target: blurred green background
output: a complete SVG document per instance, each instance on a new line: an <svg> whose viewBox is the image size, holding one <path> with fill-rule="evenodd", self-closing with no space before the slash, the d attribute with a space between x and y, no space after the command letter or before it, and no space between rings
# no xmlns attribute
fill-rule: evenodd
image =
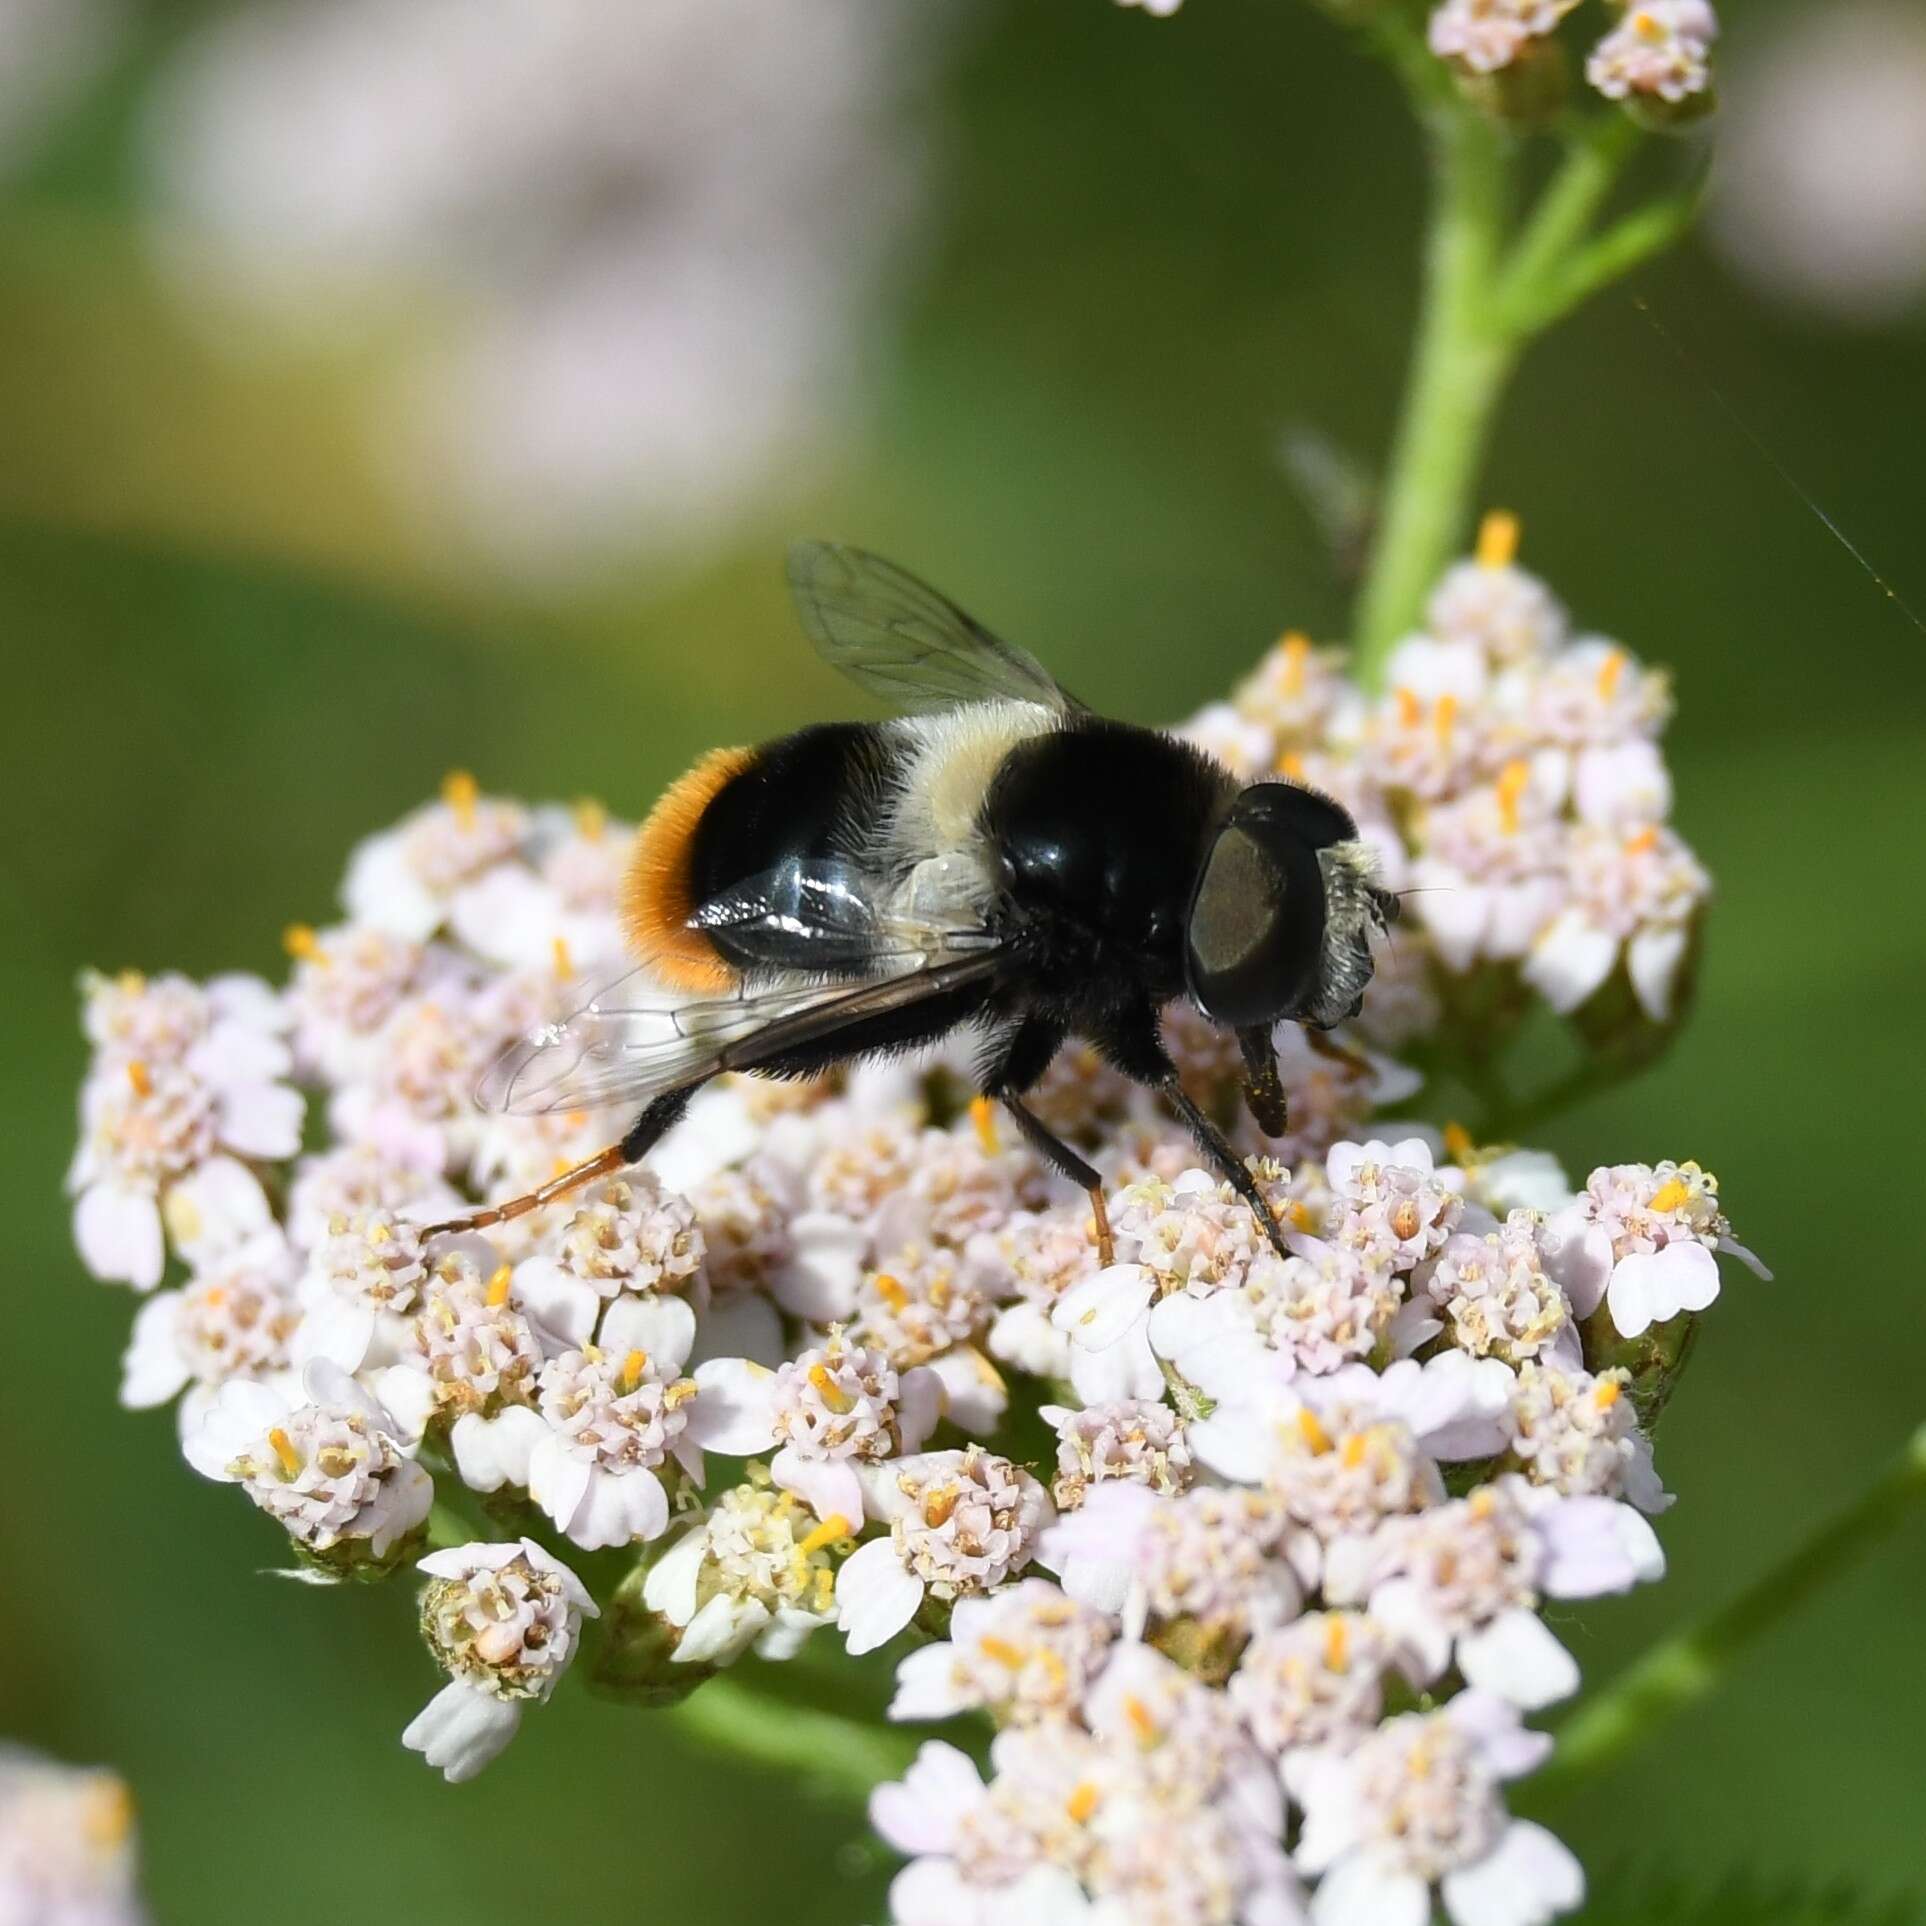
<svg viewBox="0 0 1926 1926"><path fill-rule="evenodd" d="M1369 462L1387 439L1408 331L1421 182L1414 137L1389 87L1312 8L1282 0L1195 0L1170 24L1089 0L845 7L858 33L929 35L885 130L919 165L889 273L822 394L833 423L671 543L638 533L529 570L417 519L372 431L395 361L431 346L460 298L396 269L333 334L196 306L193 218L155 191L153 99L220 9L171 3L122 9L85 69L11 146L0 209L0 644L5 653L0 922L5 1218L15 1228L0 1425L0 1732L131 1777L160 1921L324 1920L369 1903L422 1926L554 1918L877 1920L888 1866L861 1844L861 1821L689 1750L670 1730L567 1690L478 1784L450 1790L398 1746L399 1728L436 1685L403 1589L350 1597L272 1583L275 1529L179 1464L167 1416L114 1405L129 1298L81 1274L60 1189L81 1065L73 979L82 965L278 970L281 927L325 915L349 844L417 802L451 765L534 797L592 792L632 815L698 750L838 712L844 694L798 641L779 588L782 543L809 531L903 557L1126 717L1171 719L1219 693L1285 624L1339 635L1347 592L1278 456L1285 435L1309 426ZM1781 297L1696 244L1637 284L1666 335L1621 291L1537 352L1504 416L1487 493L1524 514L1527 558L1590 624L1678 671L1677 819L1720 883L1697 1016L1664 1066L1547 1132L1568 1163L1694 1156L1718 1171L1736 1227L1778 1270L1771 1286L1734 1274L1661 1436L1671 1580L1562 1627L1596 1681L1669 1624L1721 1601L1867 1477L1923 1415L1917 1263L1921 918L1911 885L1926 777L1921 636L1733 421L1734 412L1911 598L1924 604L1926 318L1903 301L1854 319ZM1557 1816L1588 1865L1710 1881L1735 1868L1902 1894L1923 1882L1926 1684L1917 1641L1926 1534L1914 1528L1771 1637L1721 1695ZM1735 4L1726 43L1735 64L1818 5Z"/></svg>

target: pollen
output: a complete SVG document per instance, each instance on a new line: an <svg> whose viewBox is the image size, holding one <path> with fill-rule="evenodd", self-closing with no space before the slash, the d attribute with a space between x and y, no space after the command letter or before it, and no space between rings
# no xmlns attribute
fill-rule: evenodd
<svg viewBox="0 0 1926 1926"><path fill-rule="evenodd" d="M1368 1447L1366 1435L1360 1432L1346 1434L1340 1449L1340 1460L1345 1469L1356 1469L1363 1463Z"/></svg>
<svg viewBox="0 0 1926 1926"><path fill-rule="evenodd" d="M153 1092L152 1078L146 1063L139 1059L132 1059L126 1065L127 1079L137 1097L149 1098Z"/></svg>
<svg viewBox="0 0 1926 1926"><path fill-rule="evenodd" d="M1275 767L1276 773L1289 779L1301 781L1306 775L1306 766L1302 756L1296 750L1289 750L1280 755L1277 759Z"/></svg>
<svg viewBox="0 0 1926 1926"><path fill-rule="evenodd" d="M1408 687L1400 686L1394 692L1398 707L1400 725L1407 729L1415 729L1423 719L1424 705L1416 693Z"/></svg>
<svg viewBox="0 0 1926 1926"><path fill-rule="evenodd" d="M995 1663L1013 1672L1021 1670L1027 1661L1027 1654L1024 1648L1008 1640L992 1635L987 1635L978 1640L979 1650Z"/></svg>
<svg viewBox="0 0 1926 1926"><path fill-rule="evenodd" d="M1473 1159L1475 1152L1475 1145L1469 1133L1461 1123L1453 1120L1447 1122L1443 1130L1443 1142L1447 1155L1455 1165L1463 1166Z"/></svg>
<svg viewBox="0 0 1926 1926"><path fill-rule="evenodd" d="M1650 1199L1648 1208L1655 1213L1665 1213L1675 1210L1688 1201L1692 1194L1690 1188L1678 1178L1674 1177L1666 1182Z"/></svg>
<svg viewBox="0 0 1926 1926"><path fill-rule="evenodd" d="M1602 1412L1609 1410L1618 1403L1624 1392L1622 1382L1616 1379L1607 1379L1598 1384L1594 1393L1595 1406Z"/></svg>
<svg viewBox="0 0 1926 1926"><path fill-rule="evenodd" d="M566 981L575 975L575 967L570 947L565 937L559 935L552 939L552 957L554 972L558 980Z"/></svg>
<svg viewBox="0 0 1926 1926"><path fill-rule="evenodd" d="M632 1348L627 1352L619 1374L619 1382L624 1392L633 1391L640 1382L648 1364L647 1352L639 1348Z"/></svg>
<svg viewBox="0 0 1926 1926"><path fill-rule="evenodd" d="M799 1550L806 1556L817 1552L850 1535L852 1523L844 1514L836 1513L831 1515L805 1536L799 1543Z"/></svg>
<svg viewBox="0 0 1926 1926"><path fill-rule="evenodd" d="M993 1104L987 1096L979 1095L970 1101L969 1112L980 1146L986 1156L995 1156L999 1150Z"/></svg>
<svg viewBox="0 0 1926 1926"><path fill-rule="evenodd" d="M1505 764L1498 778L1496 787L1501 828L1506 835L1517 835L1520 827L1520 804L1530 778L1530 767L1524 760L1514 758Z"/></svg>
<svg viewBox="0 0 1926 1926"><path fill-rule="evenodd" d="M132 1795L124 1781L111 1774L101 1773L87 1788L81 1819L82 1830L89 1842L100 1848L117 1848L127 1839L133 1828L135 1811Z"/></svg>
<svg viewBox="0 0 1926 1926"><path fill-rule="evenodd" d="M608 824L607 810L597 799L584 797L577 800L572 807L572 816L578 833L586 840L599 841L606 832Z"/></svg>
<svg viewBox="0 0 1926 1926"><path fill-rule="evenodd" d="M1338 1613L1327 1616L1325 1627L1325 1662L1328 1670L1341 1673L1348 1669L1350 1654L1350 1635L1347 1621Z"/></svg>
<svg viewBox="0 0 1926 1926"><path fill-rule="evenodd" d="M1458 717L1459 701L1455 694L1448 691L1438 697L1434 709L1433 724L1437 740L1441 747L1448 746Z"/></svg>
<svg viewBox="0 0 1926 1926"><path fill-rule="evenodd" d="M699 1387L692 1379L682 1378L664 1387L663 1404L666 1409L673 1410L697 1396Z"/></svg>
<svg viewBox="0 0 1926 1926"><path fill-rule="evenodd" d="M449 772L443 780L440 791L442 800L454 814L461 827L468 828L474 825L480 791L475 779L468 771L458 769Z"/></svg>
<svg viewBox="0 0 1926 1926"><path fill-rule="evenodd" d="M1300 1199L1289 1203L1283 1214L1295 1228L1305 1233L1315 1233L1319 1226L1318 1214L1304 1201Z"/></svg>
<svg viewBox="0 0 1926 1926"><path fill-rule="evenodd" d="M1652 44L1660 44L1665 40L1666 32L1663 23L1651 12L1642 10L1633 17L1632 25L1635 33L1641 38Z"/></svg>
<svg viewBox="0 0 1926 1926"><path fill-rule="evenodd" d="M317 962L324 961L325 957L313 927L309 924L297 922L287 925L283 932L282 943L285 954L296 960Z"/></svg>
<svg viewBox="0 0 1926 1926"><path fill-rule="evenodd" d="M1515 561L1520 545L1522 529L1518 516L1509 510L1495 509L1486 513L1481 522L1476 543L1476 559L1481 567L1492 570L1508 567Z"/></svg>
<svg viewBox="0 0 1926 1926"><path fill-rule="evenodd" d="M1601 661L1595 680L1595 692L1600 702L1608 702L1612 699L1623 676L1627 660L1623 650L1611 649Z"/></svg>
<svg viewBox="0 0 1926 1926"><path fill-rule="evenodd" d="M1333 1441L1329 1433L1313 1411L1307 1406L1299 1409L1297 1422L1304 1442L1314 1454L1321 1455L1333 1450Z"/></svg>
<svg viewBox="0 0 1926 1926"><path fill-rule="evenodd" d="M909 1301L908 1293L898 1279L890 1273L880 1272L875 1275L872 1281L875 1292L894 1310L900 1312L906 1307Z"/></svg>
<svg viewBox="0 0 1926 1926"><path fill-rule="evenodd" d="M811 1365L808 1374L808 1380L828 1408L837 1415L845 1415L853 1408L854 1400L839 1386L834 1377L822 1364Z"/></svg>
<svg viewBox="0 0 1926 1926"><path fill-rule="evenodd" d="M491 1275L486 1286L485 1299L489 1306L499 1308L507 1303L512 1283L512 1269L508 1264L501 1264Z"/></svg>
<svg viewBox="0 0 1926 1926"><path fill-rule="evenodd" d="M1300 697L1304 688L1312 647L1309 638L1301 632L1293 631L1285 633L1278 645L1283 655L1284 669L1282 680L1283 693L1288 697Z"/></svg>
<svg viewBox="0 0 1926 1926"><path fill-rule="evenodd" d="M960 1487L949 1485L927 1495L923 1501L922 1512L925 1524L932 1529L939 1529L947 1523L962 1495Z"/></svg>
<svg viewBox="0 0 1926 1926"><path fill-rule="evenodd" d="M277 1426L267 1432L267 1441L275 1455L285 1479L291 1480L298 1476L303 1466L303 1462L287 1431Z"/></svg>
<svg viewBox="0 0 1926 1926"><path fill-rule="evenodd" d="M1656 847L1659 840L1659 830L1657 825L1650 825L1627 840L1625 846L1625 853L1633 856L1648 853Z"/></svg>
<svg viewBox="0 0 1926 1926"><path fill-rule="evenodd" d="M1139 1697L1133 1694L1125 1696L1122 1703L1124 1712L1140 1742L1146 1746L1154 1744L1161 1738L1161 1731L1148 1705Z"/></svg>
<svg viewBox="0 0 1926 1926"><path fill-rule="evenodd" d="M1102 1796L1099 1788L1093 1781L1085 1780L1079 1782L1073 1789L1066 1803L1065 1810L1072 1822L1081 1825L1087 1822L1094 1814L1100 1805Z"/></svg>

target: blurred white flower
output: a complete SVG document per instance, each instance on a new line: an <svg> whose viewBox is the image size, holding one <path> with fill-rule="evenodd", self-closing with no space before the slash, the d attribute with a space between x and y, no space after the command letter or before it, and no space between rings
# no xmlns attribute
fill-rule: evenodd
<svg viewBox="0 0 1926 1926"><path fill-rule="evenodd" d="M37 141L103 68L120 43L128 15L124 0L0 0L0 151L0 173L10 170L30 156Z"/></svg>
<svg viewBox="0 0 1926 1926"><path fill-rule="evenodd" d="M138 1893L133 1801L126 1783L109 1769L68 1767L16 1745L0 1743L0 1919L8 1926L146 1926L148 1915Z"/></svg>
<svg viewBox="0 0 1926 1926"><path fill-rule="evenodd" d="M1926 22L1916 5L1887 0L1832 0L1822 8L1788 10L1760 18L1748 46L1736 53L1723 87L1720 163L1711 181L1710 235L1733 266L1765 293L1849 323L1878 326L1912 310L1926 294Z"/></svg>
<svg viewBox="0 0 1926 1926"><path fill-rule="evenodd" d="M216 329L236 298L265 305L288 321L340 330L415 293L414 314L435 316L368 423L414 512L500 566L539 571L648 545L667 558L813 466L844 424L864 339L887 296L926 167L904 111L942 38L940 9L892 17L850 0L791 9L744 0L659 0L639 9L597 0L421 0L398 12L382 0L283 0L216 17L187 39L151 106L148 144L160 213L207 240L176 281Z"/></svg>

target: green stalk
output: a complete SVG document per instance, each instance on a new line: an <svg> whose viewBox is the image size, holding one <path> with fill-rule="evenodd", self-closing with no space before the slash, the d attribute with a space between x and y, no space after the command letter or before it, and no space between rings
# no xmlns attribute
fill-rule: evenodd
<svg viewBox="0 0 1926 1926"><path fill-rule="evenodd" d="M1926 1498L1926 1425L1920 1427L1892 1462L1863 1494L1734 1600L1695 1627L1661 1641L1602 1691L1582 1704L1559 1727L1553 1761L1529 1783L1529 1803L1535 1807L1551 1803L1655 1733L1665 1722L1709 1696L1758 1640L1897 1528Z"/></svg>
<svg viewBox="0 0 1926 1926"><path fill-rule="evenodd" d="M894 1727L875 1728L835 1714L763 1697L742 1683L722 1676L708 1681L680 1703L659 1713L695 1741L749 1763L782 1772L796 1784L830 1800L862 1805L877 1783L900 1776L914 1758L918 1742Z"/></svg>
<svg viewBox="0 0 1926 1926"><path fill-rule="evenodd" d="M1471 495L1501 391L1515 360L1516 344L1498 324L1491 298L1505 228L1510 169L1507 137L1479 115L1452 104L1433 111L1434 204L1425 258L1419 331L1376 542L1354 621L1355 671L1367 690L1376 688L1389 652L1417 623L1430 588L1464 542Z"/></svg>

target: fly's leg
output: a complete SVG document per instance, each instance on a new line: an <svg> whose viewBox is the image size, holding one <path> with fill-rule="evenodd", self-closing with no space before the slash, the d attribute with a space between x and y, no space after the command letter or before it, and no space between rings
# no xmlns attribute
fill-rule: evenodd
<svg viewBox="0 0 1926 1926"><path fill-rule="evenodd" d="M654 1098L622 1139L531 1191L469 1215L429 1226L421 1233L424 1239L449 1233L484 1230L539 1209L605 1175L636 1164L684 1114L697 1086L691 1085Z"/></svg>
<svg viewBox="0 0 1926 1926"><path fill-rule="evenodd" d="M1065 1032L1058 1023L1030 1015L993 1044L982 1068L981 1081L985 1096L1002 1104L1026 1141L1045 1162L1089 1195L1100 1261L1106 1267L1115 1262L1115 1248L1100 1173L1058 1137L1021 1101L1021 1094L1036 1083L1064 1041Z"/></svg>

